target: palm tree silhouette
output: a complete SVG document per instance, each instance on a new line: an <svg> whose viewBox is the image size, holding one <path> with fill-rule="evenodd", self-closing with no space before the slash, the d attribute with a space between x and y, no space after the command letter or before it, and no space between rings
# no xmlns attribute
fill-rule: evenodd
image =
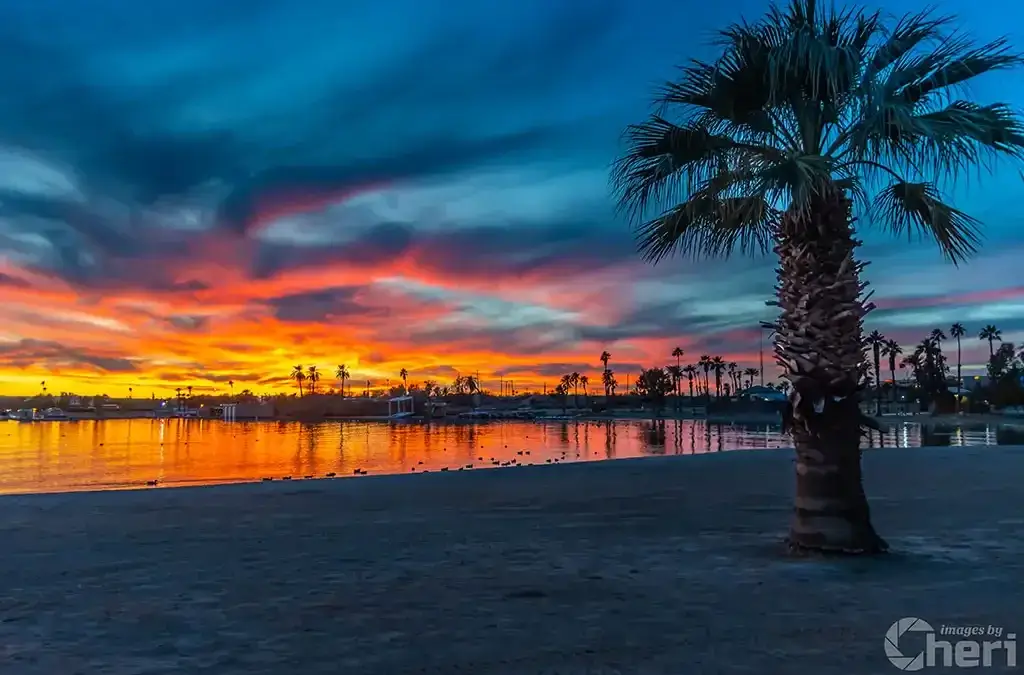
<svg viewBox="0 0 1024 675"><path fill-rule="evenodd" d="M720 398L721 394L722 376L726 369L727 365L721 356L715 356L711 361L711 368L715 374L716 382L716 398Z"/></svg>
<svg viewBox="0 0 1024 675"><path fill-rule="evenodd" d="M890 373L893 383L892 396L894 403L896 396L896 381L895 377L896 363L897 356L903 353L898 343L894 339L889 339L884 343L882 350L882 354L888 357Z"/></svg>
<svg viewBox="0 0 1024 675"><path fill-rule="evenodd" d="M881 398L880 365L880 352L887 339L878 331L876 330L867 336L866 343L871 346L872 350L874 367L875 383L876 415L881 415L881 408L880 404Z"/></svg>
<svg viewBox="0 0 1024 675"><path fill-rule="evenodd" d="M739 391L740 387L738 381L738 373L739 365L735 362L730 362L728 365L728 372L733 388L734 393Z"/></svg>
<svg viewBox="0 0 1024 675"><path fill-rule="evenodd" d="M990 348L990 361L994 356L994 341L998 341L1002 342L1001 331L993 325L987 325L979 332L979 339L983 340L987 340Z"/></svg>
<svg viewBox="0 0 1024 675"><path fill-rule="evenodd" d="M317 383L320 379L320 375L316 366L308 366L306 377L308 383L307 386L310 394L315 394Z"/></svg>
<svg viewBox="0 0 1024 675"><path fill-rule="evenodd" d="M602 383L605 389L606 397L614 394L617 383L611 370L606 368L603 372L602 377Z"/></svg>
<svg viewBox="0 0 1024 675"><path fill-rule="evenodd" d="M693 399L694 395L694 378L698 372L698 367L693 364L689 364L682 369L688 380L690 398Z"/></svg>
<svg viewBox="0 0 1024 675"><path fill-rule="evenodd" d="M408 387L407 383L408 373L407 369L401 368L399 375L403 382L403 387L407 395L408 392Z"/></svg>
<svg viewBox="0 0 1024 675"><path fill-rule="evenodd" d="M709 381L708 376L712 366L712 360L710 356L705 354L700 356L698 363L704 374L704 391L706 396L710 397Z"/></svg>
<svg viewBox="0 0 1024 675"><path fill-rule="evenodd" d="M684 354L684 351L681 347L677 346L672 350L671 355L676 358L676 369L681 372L681 358ZM680 384L680 378L676 378L675 383L677 397L681 395Z"/></svg>
<svg viewBox="0 0 1024 675"><path fill-rule="evenodd" d="M603 370L606 372L610 372L608 366L611 356L608 351L602 351L602 352L599 358L603 365ZM602 381L605 382L605 394L606 398L609 394L609 392L606 381L609 379L603 376L602 377Z"/></svg>
<svg viewBox="0 0 1024 675"><path fill-rule="evenodd" d="M338 365L335 374L336 378L341 381L341 393L344 398L345 395L345 382L350 376L349 372L347 368L344 364L340 364L342 365Z"/></svg>
<svg viewBox="0 0 1024 675"><path fill-rule="evenodd" d="M234 398L233 389L234 384L233 380L229 379L228 383L231 397Z"/></svg>
<svg viewBox="0 0 1024 675"><path fill-rule="evenodd" d="M665 369L672 379L673 385L673 390L675 394L675 407L678 411L680 405L681 393L681 382L683 375L683 369L678 365L673 364L666 367Z"/></svg>
<svg viewBox="0 0 1024 675"><path fill-rule="evenodd" d="M966 329L961 323L957 322L951 325L949 333L950 337L956 340L957 346L957 406L959 407L960 403L962 383L962 358L961 339L966 336Z"/></svg>
<svg viewBox="0 0 1024 675"><path fill-rule="evenodd" d="M294 365L291 374L291 378L295 380L297 386L299 391L300 397L302 397L304 393L302 384L305 380L306 376L302 365Z"/></svg>
<svg viewBox="0 0 1024 675"><path fill-rule="evenodd" d="M753 367L749 367L744 369L743 374L747 376L746 385L748 389L753 386L754 378L758 377L761 372L759 368Z"/></svg>

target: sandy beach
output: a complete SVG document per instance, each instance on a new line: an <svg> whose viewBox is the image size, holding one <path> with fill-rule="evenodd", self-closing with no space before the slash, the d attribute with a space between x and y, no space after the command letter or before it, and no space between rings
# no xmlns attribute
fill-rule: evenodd
<svg viewBox="0 0 1024 675"><path fill-rule="evenodd" d="M1024 447L871 450L864 459L877 526L897 552L878 560L792 560L780 556L792 483L790 451L760 451L497 470L159 490L1 497L0 502L0 673L7 675L114 675L204 673L223 675L471 673L475 675L749 673L897 673L883 652L884 633L899 617L917 616L935 625L999 625L1014 633L1024 627L1024 490Z"/></svg>

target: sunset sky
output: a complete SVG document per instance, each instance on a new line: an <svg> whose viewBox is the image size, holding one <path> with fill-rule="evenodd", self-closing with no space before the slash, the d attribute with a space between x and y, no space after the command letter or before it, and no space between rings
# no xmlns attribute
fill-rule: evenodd
<svg viewBox="0 0 1024 675"><path fill-rule="evenodd" d="M0 0L3 101L0 105L0 392L33 394L44 379L49 390L148 396L191 384L198 392L287 387L291 365L348 366L357 382L383 383L406 367L413 382L478 372L492 390L500 375L534 387L573 370L597 376L601 351L607 349L620 382L644 366L665 365L678 344L693 362L703 353L757 366L758 321L771 319L772 260L735 259L724 263L677 260L652 268L639 262L628 226L613 214L607 175L623 126L644 116L653 87L687 57L706 55L710 29L763 10L763 2L703 3L663 0L388 0L372 3L241 1ZM959 205L986 222L988 239L976 260L956 270L928 246L893 241L863 222L868 273L879 307L866 326L910 345L934 328L962 321L973 336L987 322L1001 327L1005 340L1024 342L1024 237L1021 176L1009 170L955 187ZM1018 2L941 2L977 36L990 39L1005 31L1024 50ZM976 99L1024 105L1024 71L981 81ZM965 343L965 363L978 368L988 347L972 338ZM921 9L919 2L887 2L893 13Z"/></svg>

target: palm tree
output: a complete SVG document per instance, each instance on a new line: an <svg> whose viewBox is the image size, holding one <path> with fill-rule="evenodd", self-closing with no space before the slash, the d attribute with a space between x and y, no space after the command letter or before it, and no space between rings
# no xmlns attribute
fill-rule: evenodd
<svg viewBox="0 0 1024 675"><path fill-rule="evenodd" d="M673 383L673 390L675 394L675 407L678 411L680 405L681 391L681 382L683 375L683 369L678 365L668 365L665 369L668 374L672 379Z"/></svg>
<svg viewBox="0 0 1024 675"><path fill-rule="evenodd" d="M896 362L897 356L903 353L898 343L894 339L889 339L884 343L882 350L882 354L888 357L890 374L893 382L893 399L895 403L896 382L895 378Z"/></svg>
<svg viewBox="0 0 1024 675"><path fill-rule="evenodd" d="M727 365L721 356L715 356L711 361L711 368L715 375L716 381L716 398L720 398L721 394L722 376L726 369Z"/></svg>
<svg viewBox="0 0 1024 675"><path fill-rule="evenodd" d="M676 369L681 371L681 358L684 354L684 351L681 347L677 346L672 350L671 355L676 358ZM676 381L676 393L675 391L677 397L681 395L679 387L680 380L678 378Z"/></svg>
<svg viewBox="0 0 1024 675"><path fill-rule="evenodd" d="M886 341L886 339L879 331L875 330L867 336L866 342L872 349L875 379L875 385L876 415L881 415L881 407L880 356L880 352Z"/></svg>
<svg viewBox="0 0 1024 675"><path fill-rule="evenodd" d="M866 553L881 552L888 547L874 529L862 483L859 442L863 418L857 405L865 367L861 350L863 317L874 307L864 299L852 207L872 208L873 216L856 222L881 225L896 236L918 233L934 241L954 265L973 253L980 238L978 221L943 201L938 180L946 183L995 154L1019 159L1024 152L1024 122L1005 104L980 105L954 96L977 75L1024 64L1003 39L980 45L956 32L956 21L922 12L892 23L879 12L840 9L814 0L790 0L787 8L772 7L761 21L738 23L719 33L720 57L710 62L691 61L679 78L663 87L649 120L626 129L627 151L615 164L613 179L620 205L636 224L640 251L652 263L676 253L711 256L774 251L779 255L776 357L799 397L784 421L797 451L795 511L788 540L791 548Z"/></svg>
<svg viewBox="0 0 1024 675"><path fill-rule="evenodd" d="M709 375L712 365L712 358L708 355L701 355L698 361L698 364L704 372L704 391L706 396L710 397L709 380Z"/></svg>
<svg viewBox="0 0 1024 675"><path fill-rule="evenodd" d="M228 382L230 394L233 400L234 397L233 390L234 383L233 380L228 379L230 380Z"/></svg>
<svg viewBox="0 0 1024 675"><path fill-rule="evenodd" d="M979 340L987 340L990 348L990 361L994 354L994 341L998 341L1002 342L1001 331L993 325L987 325L979 332Z"/></svg>
<svg viewBox="0 0 1024 675"><path fill-rule="evenodd" d="M314 394L316 391L316 385L320 378L320 376L316 366L309 366L307 369L306 379L308 383L307 386L310 394Z"/></svg>
<svg viewBox="0 0 1024 675"><path fill-rule="evenodd" d="M958 410L960 405L962 382L962 355L961 340L966 334L965 328L961 323L957 322L951 325L949 332L950 337L956 340L957 346L957 404Z"/></svg>
<svg viewBox="0 0 1024 675"><path fill-rule="evenodd" d="M303 383L306 377L303 366L301 365L294 365L291 374L291 378L294 379L299 390L300 397L303 397Z"/></svg>
<svg viewBox="0 0 1024 675"><path fill-rule="evenodd" d="M401 368L399 375L403 382L403 388L405 389L405 393L408 394L408 383L407 385L408 372L406 368Z"/></svg>
<svg viewBox="0 0 1024 675"><path fill-rule="evenodd" d="M335 374L336 379L340 380L341 384L341 393L344 398L345 395L345 386L346 380L350 378L350 374L345 364L342 364L337 366Z"/></svg>
<svg viewBox="0 0 1024 675"><path fill-rule="evenodd" d="M744 369L743 374L747 376L746 387L749 388L753 386L754 378L758 377L761 372L759 368L753 367L749 367Z"/></svg>
<svg viewBox="0 0 1024 675"><path fill-rule="evenodd" d="M734 393L738 392L740 388L738 382L738 377L739 365L735 362L729 362L728 367L728 372L733 388Z"/></svg>
<svg viewBox="0 0 1024 675"><path fill-rule="evenodd" d="M602 351L602 352L599 358L603 365L603 371L606 373L610 372L608 366L609 360L610 362L611 354L607 351ZM605 386L605 394L606 398L609 394L609 391L607 382L609 378L603 375L602 380Z"/></svg>
<svg viewBox="0 0 1024 675"><path fill-rule="evenodd" d="M614 393L617 383L611 370L606 368L602 374L602 382L606 393L606 397L610 395L614 395Z"/></svg>
<svg viewBox="0 0 1024 675"><path fill-rule="evenodd" d="M689 364L683 368L683 373L687 376L689 388L689 393L691 400L691 406L694 395L694 385L693 387L694 378L698 372L698 367L693 364Z"/></svg>

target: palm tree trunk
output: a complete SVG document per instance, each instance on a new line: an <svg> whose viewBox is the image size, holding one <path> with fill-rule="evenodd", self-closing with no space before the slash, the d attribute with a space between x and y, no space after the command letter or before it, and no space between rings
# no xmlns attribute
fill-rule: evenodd
<svg viewBox="0 0 1024 675"><path fill-rule="evenodd" d="M796 452L796 496L788 543L794 551L825 551L855 553L878 553L888 548L871 525L869 508L862 484L860 440L861 415L858 400L863 371L862 341L863 317L871 307L864 307L860 279L861 265L853 259L856 246L851 225L851 203L838 189L815 197L807 212L786 214L780 227L777 251L779 255L778 282L780 314L777 329L776 353L795 389L785 416L785 428L791 432Z"/></svg>
<svg viewBox="0 0 1024 675"><path fill-rule="evenodd" d="M961 340L959 336L957 338L957 395L956 408L957 412L960 412L961 393L962 382L961 369Z"/></svg>

